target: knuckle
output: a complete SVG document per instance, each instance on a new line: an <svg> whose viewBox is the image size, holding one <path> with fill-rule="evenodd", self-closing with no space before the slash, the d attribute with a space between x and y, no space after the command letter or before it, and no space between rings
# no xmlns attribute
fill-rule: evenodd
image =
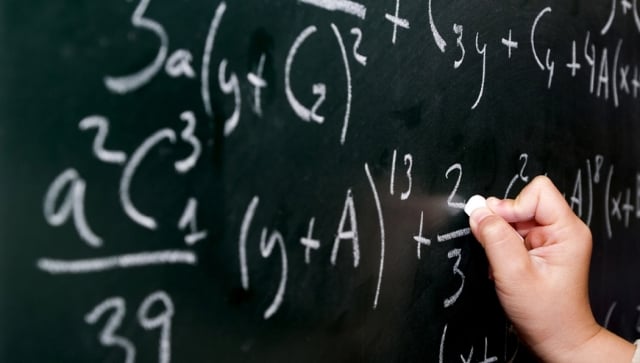
<svg viewBox="0 0 640 363"><path fill-rule="evenodd" d="M493 240L500 238L505 234L505 227L506 223L503 219L496 215L490 215L481 220L478 225L478 228L482 236L489 238Z"/></svg>
<svg viewBox="0 0 640 363"><path fill-rule="evenodd" d="M592 238L592 234L590 228L580 220L576 229L576 235L580 240L585 241L585 243L591 244Z"/></svg>
<svg viewBox="0 0 640 363"><path fill-rule="evenodd" d="M531 183L533 184L544 188L553 187L554 185L551 180L547 176L543 175L539 175L534 178Z"/></svg>
<svg viewBox="0 0 640 363"><path fill-rule="evenodd" d="M591 239L592 237L591 231L589 227L585 224L581 222L580 221L579 227L580 235L586 238Z"/></svg>

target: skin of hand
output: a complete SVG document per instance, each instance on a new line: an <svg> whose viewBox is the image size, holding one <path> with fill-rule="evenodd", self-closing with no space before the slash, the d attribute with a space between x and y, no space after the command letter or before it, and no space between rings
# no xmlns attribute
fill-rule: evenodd
<svg viewBox="0 0 640 363"><path fill-rule="evenodd" d="M545 362L630 362L635 349L633 345L598 325L591 311L588 294L588 277L592 246L592 238L589 228L575 215L553 183L546 177L538 177L525 187L515 200L487 198L487 207L475 210L470 217L471 230L483 247L488 258L498 297L506 313L516 328L522 340Z"/></svg>

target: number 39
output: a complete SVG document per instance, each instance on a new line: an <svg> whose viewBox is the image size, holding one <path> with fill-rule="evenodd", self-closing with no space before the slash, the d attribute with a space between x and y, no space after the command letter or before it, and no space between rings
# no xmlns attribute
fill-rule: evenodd
<svg viewBox="0 0 640 363"><path fill-rule="evenodd" d="M138 321L145 330L149 330L161 328L159 346L158 361L161 363L170 363L170 340L171 320L174 313L174 306L168 294L163 291L158 291L147 296L140 306L137 313ZM104 314L111 310L113 310L98 337L98 339L103 346L108 347L117 346L125 351L124 363L134 363L135 359L136 349L131 341L123 337L116 335L116 331L120 326L126 313L125 300L121 297L112 297L105 300L97 306L85 316L85 322L92 325L96 324ZM148 316L151 308L157 301L163 305L163 310L153 317Z"/></svg>

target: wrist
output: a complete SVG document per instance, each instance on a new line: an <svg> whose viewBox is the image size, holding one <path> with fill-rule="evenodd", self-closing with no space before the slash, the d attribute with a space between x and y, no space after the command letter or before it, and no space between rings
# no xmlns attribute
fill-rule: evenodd
<svg viewBox="0 0 640 363"><path fill-rule="evenodd" d="M578 341L571 346L562 353L546 357L541 357L545 362L554 363L576 362L589 363L603 362L622 363L631 363L635 350L635 346L631 343L616 335L601 326L597 326L593 334L585 340Z"/></svg>

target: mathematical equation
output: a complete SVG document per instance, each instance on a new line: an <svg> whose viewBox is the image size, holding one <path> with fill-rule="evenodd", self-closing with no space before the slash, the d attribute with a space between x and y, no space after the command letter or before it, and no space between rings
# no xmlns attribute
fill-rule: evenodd
<svg viewBox="0 0 640 363"><path fill-rule="evenodd" d="M389 243L384 200L411 201L416 170L424 171L428 166L414 164L414 153L395 149L390 162L388 180L375 180L368 161L363 164L361 177L370 190L365 192L346 185L334 238L324 241L313 232L319 218L306 211L295 211L300 215L308 215L304 234L288 240L282 232L284 226L256 224L253 219L261 212L261 196L254 194L247 204L239 224L231 226L236 234L240 284L245 291L251 290L251 255L279 261L279 285L261 315L265 320L274 319L287 297L291 250L302 247L305 265L324 263L312 257L322 248L330 248L329 264L336 266L339 254L348 250L353 268L357 269L361 262L362 211L357 211L355 199L368 197L376 212L378 264L375 288L372 292L371 307L376 310L384 293L385 256L395 243L414 243L416 260L423 260L424 251L435 244L444 245L472 234L467 224L453 230L434 231L426 230L424 210L414 213L415 229L402 240ZM171 78L184 78L199 81L202 111L210 120L216 113L212 100L213 92L233 102L233 111L222 121L224 138L231 137L241 124L248 99L253 116L264 117L263 94L270 86L264 74L269 54L260 53L253 71L241 75L228 58L223 57L217 65L212 64L218 36L228 10L226 1L215 6L202 49L200 70L195 71L193 51L183 48L171 49L169 35L162 24L146 15L151 0L139 0L129 20L132 28L156 35L159 45L155 57L145 66L129 75L104 75L103 86L113 94L129 98L163 72ZM553 13L553 7L544 7L531 21L531 28L524 40L515 38L511 28L496 43L504 47L508 61L525 47L545 78L547 89L552 88L561 66L574 78L588 67L589 93L617 107L625 101L637 99L640 82L637 65L620 62L627 48L619 38L614 49L596 46L592 38L606 35L617 19L630 16L640 32L640 21L635 2L613 0L610 14L599 33L586 32L583 39L570 39L566 45L569 55L566 59L558 56L559 50L539 46L537 31ZM82 118L77 125L80 134L93 139L92 154L101 164L119 168L118 200L123 214L131 221L145 230L158 232L160 223L153 213L136 204L132 190L139 167L156 159L161 148L188 148L189 153L173 160L169 173L183 175L191 174L212 140L201 140L195 133L199 118L197 110L190 108L170 117L176 125L155 130L131 150L117 150L108 145L112 130L109 116L94 114ZM597 154L577 170L573 189L564 193L573 210L589 225L598 214L595 206L600 204L608 238L613 238L616 228L629 228L634 219L640 219L640 173L632 180L623 180L625 187L618 190L614 187L615 167L604 155ZM210 236L209 231L198 226L198 199L192 196L184 200L181 216L172 223L184 235L179 248L134 252L117 255L72 260L55 257L40 257L35 266L43 272L54 275L105 273L112 270L171 265L197 266L199 258L193 247ZM85 212L86 193L92 189L81 172L69 166L53 179L44 193L41 215L50 227L72 224L84 246L98 250L109 244L92 225ZM299 50L313 40L320 26L309 24L300 31L289 46L283 63L275 66L282 71L283 96L295 118L313 125L330 124L329 119L336 115L323 106L333 90L326 81L313 81L302 96L294 90L292 78L295 67L305 67L296 60ZM455 71L470 62L467 49L474 49L482 64L477 93L467 107L477 111L487 91L487 61L494 59L492 43L476 31L469 47L464 24L449 24L456 39L454 46L446 41L430 0L425 10L433 43L441 53L452 51L459 55L451 66ZM367 97L353 93L353 73L362 71L371 63L361 47L367 36L361 27L354 26L346 32L333 22L327 28L335 40L344 74L344 112L339 115L339 145L348 143L353 97ZM121 296L111 296L87 309L83 322L90 326L98 325L103 316L108 315L107 322L96 336L104 347L122 349L127 363L136 362L136 348L133 342L117 332L126 316L127 301ZM171 362L171 326L178 309L167 292L159 290L148 295L137 307L137 323L146 330L160 330L158 361L165 363ZM447 169L429 171L450 186L445 205L453 215L463 210L467 196L460 193L463 177L463 163L453 163ZM449 293L436 298L444 309L452 308L465 292L466 273L460 265L466 249L456 246L448 249L446 255L451 275L458 281ZM299 0L296 6L306 9L310 7L350 15L362 22L368 19L366 5L346 0ZM519 165L504 188L504 197L511 197L536 174L527 170L530 154L524 152L518 157ZM411 21L401 16L401 0L395 0L395 12L383 15L392 27L391 44L400 47L402 31L411 31ZM499 358L489 350L490 341L484 336L482 358L474 357L474 347L460 357L463 362L495 362ZM443 362L447 338L453 328L446 324L442 329L439 358ZM213 77L218 85L211 85L211 70L218 68ZM252 231L258 231L259 239L252 238ZM313 98L311 105L300 100ZM249 88L250 96L243 94Z"/></svg>

